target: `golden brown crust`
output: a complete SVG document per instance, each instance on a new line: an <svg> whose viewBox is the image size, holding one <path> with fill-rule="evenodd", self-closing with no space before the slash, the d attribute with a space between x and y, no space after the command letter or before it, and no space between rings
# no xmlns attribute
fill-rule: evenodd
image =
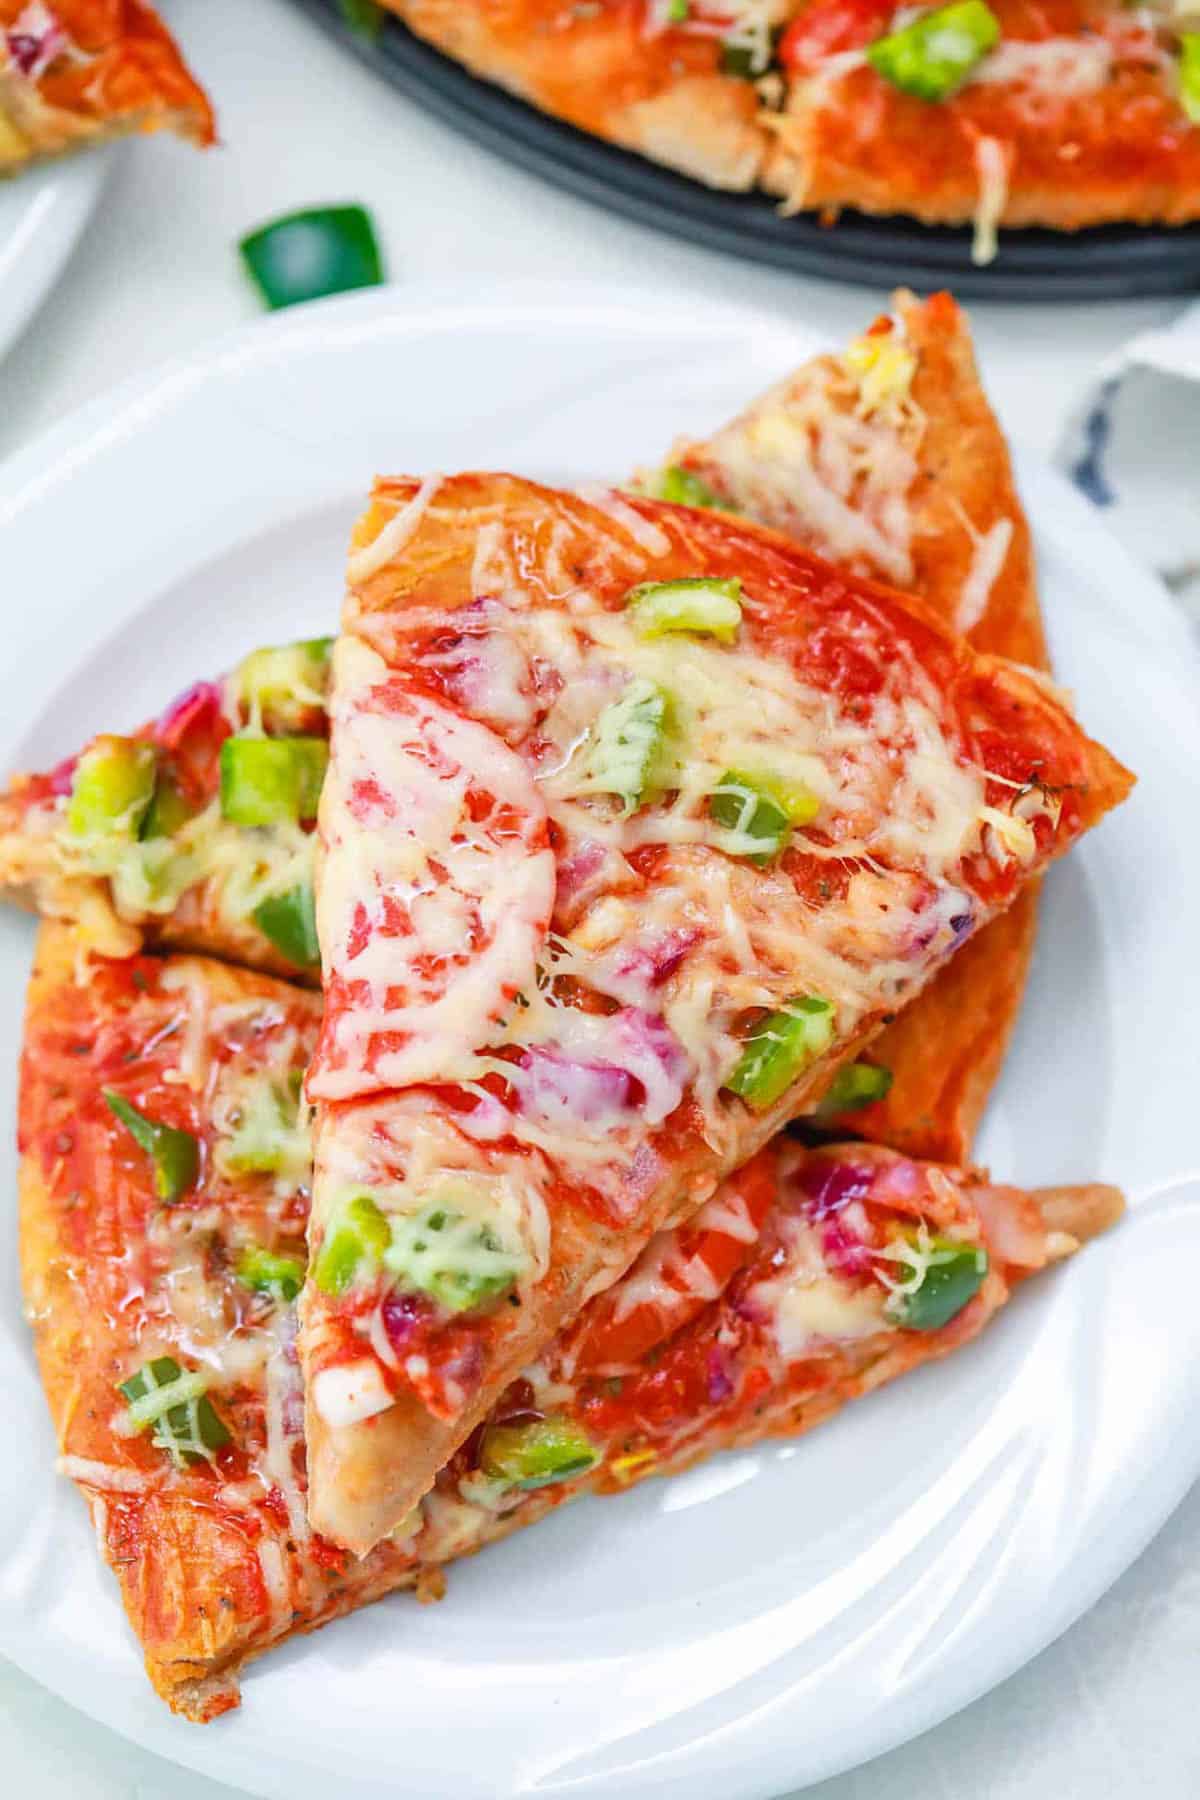
<svg viewBox="0 0 1200 1800"><path fill-rule="evenodd" d="M753 188L771 144L759 118L759 104L753 83L719 74L713 43L648 37L634 8L575 10L550 0L384 0L414 32L485 79L493 81L566 121L721 189Z"/></svg>

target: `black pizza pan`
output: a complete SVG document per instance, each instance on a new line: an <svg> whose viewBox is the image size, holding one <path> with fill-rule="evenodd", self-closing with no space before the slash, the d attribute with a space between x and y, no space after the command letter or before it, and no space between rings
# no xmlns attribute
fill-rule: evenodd
<svg viewBox="0 0 1200 1800"><path fill-rule="evenodd" d="M597 205L708 248L803 275L882 286L907 285L924 291L947 285L963 297L1020 302L1134 299L1200 290L1200 225L1171 229L1115 225L1068 234L1039 230L1003 231L998 258L983 268L971 263L971 231L845 212L829 226L808 215L783 216L767 195L717 192L545 115L518 98L475 77L390 18L375 36L350 27L337 0L296 0L303 10L406 96L495 153Z"/></svg>

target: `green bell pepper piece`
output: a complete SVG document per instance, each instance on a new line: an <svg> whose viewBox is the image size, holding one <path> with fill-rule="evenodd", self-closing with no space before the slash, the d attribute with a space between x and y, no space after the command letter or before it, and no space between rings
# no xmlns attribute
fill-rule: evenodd
<svg viewBox="0 0 1200 1800"><path fill-rule="evenodd" d="M842 1067L814 1110L814 1116L823 1119L837 1114L859 1110L886 1097L893 1083L893 1074L890 1069L863 1061L848 1064Z"/></svg>
<svg viewBox="0 0 1200 1800"><path fill-rule="evenodd" d="M892 1292L884 1309L891 1321L907 1330L930 1331L940 1329L961 1312L979 1290L988 1272L989 1258L985 1249L946 1238L931 1238L922 1246L907 1237L912 1250L912 1268L922 1270L920 1282L912 1290Z"/></svg>
<svg viewBox="0 0 1200 1800"><path fill-rule="evenodd" d="M292 1302L299 1293L305 1276L305 1263L301 1258L277 1254L255 1245L242 1251L235 1265L236 1278L252 1291L269 1294L284 1302Z"/></svg>
<svg viewBox="0 0 1200 1800"><path fill-rule="evenodd" d="M359 205L307 209L280 217L240 240L239 248L245 266L269 308L278 309L327 295L381 284L384 279L382 261L370 214Z"/></svg>
<svg viewBox="0 0 1200 1800"><path fill-rule="evenodd" d="M664 501L705 509L726 511L733 510L702 477L679 464L665 466L655 477L652 487L653 496Z"/></svg>
<svg viewBox="0 0 1200 1800"><path fill-rule="evenodd" d="M724 1085L759 1111L773 1104L801 1074L831 1046L835 1032L834 1008L830 1002L817 996L797 996L787 1001L781 1010L768 1014L746 1038L743 1055Z"/></svg>
<svg viewBox="0 0 1200 1800"><path fill-rule="evenodd" d="M285 958L299 969L318 968L320 961L312 888L306 884L282 894L268 897L254 909L253 918L264 935Z"/></svg>
<svg viewBox="0 0 1200 1800"><path fill-rule="evenodd" d="M207 1396L207 1378L195 1372L184 1372L172 1356L153 1359L117 1387L128 1403L127 1419L131 1428L138 1432L154 1425L153 1444L168 1451L177 1467L203 1460L211 1460L211 1454L231 1442L230 1433Z"/></svg>
<svg viewBox="0 0 1200 1800"><path fill-rule="evenodd" d="M152 745L139 740L112 735L100 735L80 757L75 770L67 810L68 831L77 836L122 836L134 839L154 796L158 755Z"/></svg>
<svg viewBox="0 0 1200 1800"><path fill-rule="evenodd" d="M820 800L805 787L788 785L770 776L752 775L736 770L727 770L709 799L709 811L716 822L729 829L762 841L762 853L746 853L752 862L765 867L788 841L793 824L809 824L820 809Z"/></svg>
<svg viewBox="0 0 1200 1800"><path fill-rule="evenodd" d="M313 1270L313 1278L322 1291L334 1295L344 1293L353 1282L360 1266L364 1261L376 1268L391 1242L391 1229L387 1218L370 1196L363 1194L354 1197L343 1206L328 1227Z"/></svg>
<svg viewBox="0 0 1200 1800"><path fill-rule="evenodd" d="M651 639L672 633L689 632L714 636L721 642L732 643L736 638L741 621L741 582L737 577L728 579L687 578L661 583L645 583L633 588L628 600L632 622L640 638Z"/></svg>
<svg viewBox="0 0 1200 1800"><path fill-rule="evenodd" d="M866 59L876 72L902 91L926 101L937 102L949 97L1000 39L1000 24L984 0L954 0L953 4L929 12L867 46Z"/></svg>
<svg viewBox="0 0 1200 1800"><path fill-rule="evenodd" d="M197 809L187 800L179 784L169 772L160 769L149 807L143 817L138 836L144 841L152 839L173 837L195 814Z"/></svg>
<svg viewBox="0 0 1200 1800"><path fill-rule="evenodd" d="M480 1469L490 1477L525 1490L532 1490L569 1479L594 1467L600 1459L600 1453L581 1429L570 1420L560 1417L550 1418L512 1425L491 1425L485 1430L480 1453Z"/></svg>
<svg viewBox="0 0 1200 1800"><path fill-rule="evenodd" d="M1183 32L1180 37L1180 62L1179 66L1180 98L1184 112L1192 123L1200 125L1200 32Z"/></svg>
<svg viewBox="0 0 1200 1800"><path fill-rule="evenodd" d="M220 800L222 816L234 824L251 827L268 825L283 821L295 822L315 819L329 754L327 741L317 737L268 737L231 736L222 743L220 755Z"/></svg>
<svg viewBox="0 0 1200 1800"><path fill-rule="evenodd" d="M234 695L250 716L263 720L279 733L296 732L316 710L324 710L329 681L333 638L320 638L258 649L244 658L230 678Z"/></svg>
<svg viewBox="0 0 1200 1800"><path fill-rule="evenodd" d="M392 1219L392 1240L382 1260L404 1287L426 1293L448 1312L460 1313L494 1302L515 1287L520 1265L486 1223L466 1216L447 1205L434 1202L410 1216Z"/></svg>
<svg viewBox="0 0 1200 1800"><path fill-rule="evenodd" d="M339 0L339 9L345 22L354 33L370 42L374 42L379 37L385 18L385 9L375 0Z"/></svg>
<svg viewBox="0 0 1200 1800"><path fill-rule="evenodd" d="M198 1140L189 1132L162 1124L143 1115L115 1090L105 1087L103 1096L110 1111L129 1132L137 1145L152 1158L156 1194L165 1204L172 1204L197 1182L200 1164Z"/></svg>
<svg viewBox="0 0 1200 1800"><path fill-rule="evenodd" d="M668 702L665 692L645 678L635 678L619 697L602 710L593 728L583 754L580 791L612 794L620 798L625 816L632 812L645 794L664 739Z"/></svg>

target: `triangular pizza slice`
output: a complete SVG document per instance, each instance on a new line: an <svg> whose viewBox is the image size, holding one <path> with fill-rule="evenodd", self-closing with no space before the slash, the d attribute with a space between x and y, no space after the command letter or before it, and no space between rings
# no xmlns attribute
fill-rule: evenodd
<svg viewBox="0 0 1200 1800"><path fill-rule="evenodd" d="M320 808L316 904L327 1006L307 1089L318 1108L311 1272L302 1309L313 1522L359 1552L395 1528L516 1372L666 1224L687 1216L882 1028L961 944L1128 789L1127 773L1087 738L1047 685L1012 664L976 655L924 608L732 516L599 490L575 495L500 474L380 481L353 538L343 636L335 650L329 767Z"/></svg>
<svg viewBox="0 0 1200 1800"><path fill-rule="evenodd" d="M1044 669L1048 666L1037 593L1031 532L1014 482L1007 445L978 378L966 316L947 293L925 301L898 290L888 312L841 352L811 359L708 439L680 441L666 466L645 479L650 491L696 504L725 506L782 531L834 561L918 595L976 648ZM840 1094L857 1102L841 1121L858 1133L921 1155L962 1162L968 1155L1019 1011L1036 935L1036 892L1031 886L1007 912L975 937L876 1041L866 1062L841 1081Z"/></svg>
<svg viewBox="0 0 1200 1800"><path fill-rule="evenodd" d="M238 1704L241 1665L270 1647L404 1586L436 1596L442 1565L522 1526L579 1492L614 1492L730 1445L804 1431L858 1395L975 1337L1021 1278L1064 1256L1119 1215L1120 1195L1104 1187L1027 1194L857 1144L811 1151L782 1140L728 1181L689 1226L655 1239L626 1279L590 1304L564 1337L518 1377L403 1528L359 1561L313 1532L306 1516L302 1394L295 1350L295 1297L303 1274L311 1156L298 1087L316 1037L321 1003L315 994L213 961L183 956L91 957L75 931L53 923L41 931L28 1004L21 1087L21 1261L25 1295L60 1452L59 1468L83 1493L155 1688L177 1712L206 1721Z"/></svg>
<svg viewBox="0 0 1200 1800"><path fill-rule="evenodd" d="M153 8L143 0L0 0L0 177L37 160L121 136L170 128L200 145L210 145L215 139L214 119L206 96L187 68L174 41Z"/></svg>

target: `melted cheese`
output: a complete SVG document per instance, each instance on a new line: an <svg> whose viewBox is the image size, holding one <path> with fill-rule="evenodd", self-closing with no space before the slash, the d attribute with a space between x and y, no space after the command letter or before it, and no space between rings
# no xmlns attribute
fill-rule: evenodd
<svg viewBox="0 0 1200 1800"><path fill-rule="evenodd" d="M412 498L387 521L373 541L351 555L348 565L349 578L353 583L366 581L401 551L414 535L426 510L442 482L439 474L426 477Z"/></svg>
<svg viewBox="0 0 1200 1800"><path fill-rule="evenodd" d="M801 1360L824 1344L858 1340L888 1328L885 1312L886 1290L882 1285L857 1286L839 1279L827 1269L815 1229L805 1221L794 1217L786 1222L786 1262L780 1273L750 1289L749 1303L767 1314L778 1351L786 1362Z"/></svg>
<svg viewBox="0 0 1200 1800"><path fill-rule="evenodd" d="M321 802L321 829L326 855L316 918L327 974L365 985L368 998L327 1021L333 1050L309 1076L309 1093L323 1099L345 1098L375 1088L474 1073L478 1048L502 1040L512 996L536 981L536 959L553 904L555 876L553 852L535 845L546 812L524 764L488 730L421 697L377 693L389 673L381 658L356 640L341 640L335 652L333 752ZM491 830L470 811L469 793L483 791L523 823ZM402 909L408 929L394 936L384 929L387 908ZM384 1034L397 1045L372 1054L374 1039Z"/></svg>
<svg viewBox="0 0 1200 1800"><path fill-rule="evenodd" d="M979 192L971 257L976 266L985 266L995 259L998 246L997 229L1007 204L1011 156L1011 148L999 139L980 135L975 141L974 157L979 186Z"/></svg>
<svg viewBox="0 0 1200 1800"><path fill-rule="evenodd" d="M1003 568L1014 533L1013 521L1007 517L995 521L985 534L976 533L968 524L974 543L972 563L960 594L955 614L955 629L964 635L970 633L984 616L995 584Z"/></svg>
<svg viewBox="0 0 1200 1800"><path fill-rule="evenodd" d="M310 1387L312 1401L323 1420L335 1429L357 1424L389 1408L392 1398L375 1359L369 1357L321 1370L313 1378Z"/></svg>

